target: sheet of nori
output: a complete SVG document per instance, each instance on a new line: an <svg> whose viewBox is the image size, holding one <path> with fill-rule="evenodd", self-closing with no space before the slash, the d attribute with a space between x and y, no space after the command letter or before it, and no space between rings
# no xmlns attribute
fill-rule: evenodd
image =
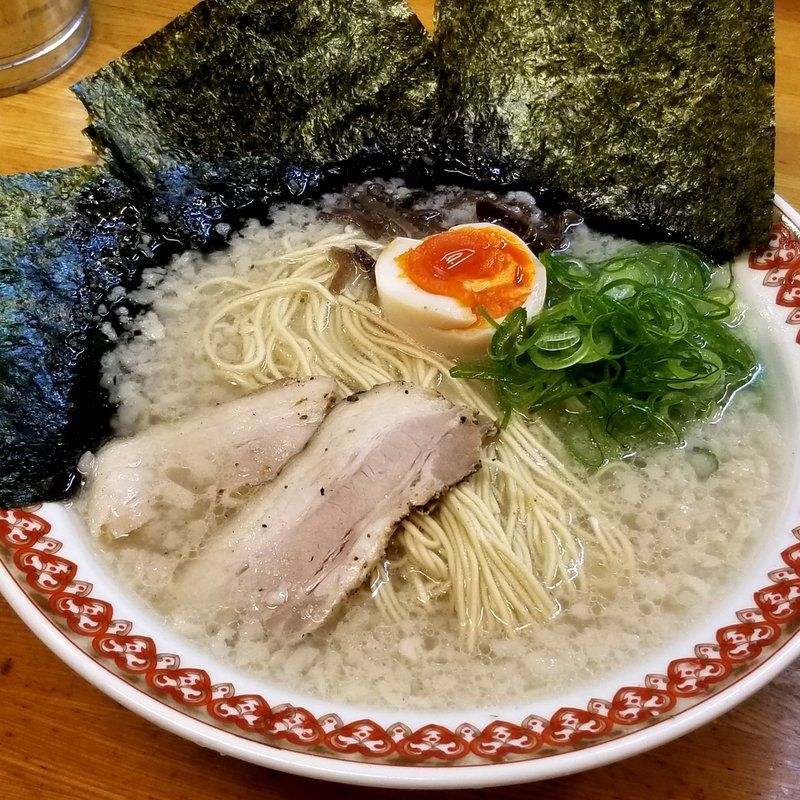
<svg viewBox="0 0 800 800"><path fill-rule="evenodd" d="M442 127L446 128L449 166L456 174L476 179L523 184L547 200L571 207L595 220L635 232L687 241L716 256L728 256L763 240L769 226L772 205L774 132L773 115L774 40L772 0L650 0L438 0L436 42L440 69L439 104Z"/></svg>
<svg viewBox="0 0 800 800"><path fill-rule="evenodd" d="M107 396L100 386L100 357L110 342L100 329L99 308L114 287L136 285L143 267L154 262L165 249L151 237L131 190L103 168L83 167L65 170L0 177L0 508L62 498L74 483L76 462L83 452L96 446L105 432L110 411Z"/></svg>
<svg viewBox="0 0 800 800"><path fill-rule="evenodd" d="M90 112L89 135L155 192L157 200L180 236L186 233L196 246L211 243L243 214L260 216L275 196L299 197L343 173L397 172L420 159L421 140L429 141L435 85L431 40L404 0L205 0L119 59L72 87Z"/></svg>

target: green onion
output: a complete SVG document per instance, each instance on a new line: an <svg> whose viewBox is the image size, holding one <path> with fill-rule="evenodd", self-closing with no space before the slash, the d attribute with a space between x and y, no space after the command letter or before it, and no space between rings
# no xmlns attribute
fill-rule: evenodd
<svg viewBox="0 0 800 800"><path fill-rule="evenodd" d="M749 346L737 337L729 324L735 320L735 297L730 285L720 285L721 268L689 246L664 244L632 247L603 262L589 263L569 254L542 253L541 258L548 271L548 307L529 321L523 308L514 310L500 322L489 320L496 328L485 363L456 365L451 371L454 377L492 381L506 425L514 411L529 413L547 409L562 409L574 453L591 468L629 454L644 444L679 440L689 423L719 414L735 391L751 381L759 370L756 358Z"/></svg>

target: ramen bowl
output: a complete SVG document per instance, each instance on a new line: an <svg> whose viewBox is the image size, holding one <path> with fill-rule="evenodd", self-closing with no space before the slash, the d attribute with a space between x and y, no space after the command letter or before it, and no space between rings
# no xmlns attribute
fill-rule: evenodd
<svg viewBox="0 0 800 800"><path fill-rule="evenodd" d="M784 496L752 555L717 595L657 648L598 677L507 704L452 710L432 702L429 710L404 711L311 696L231 666L175 632L118 579L98 553L75 510L59 503L0 512L0 591L33 632L69 666L116 701L163 728L213 750L257 764L305 776L361 785L432 788L482 787L539 780L590 769L657 747L714 719L769 682L800 653L800 462L792 449ZM767 334L761 346L779 377L786 441L797 441L797 412L800 383L800 216L777 197L770 245L736 260L733 270L738 295L760 320Z"/></svg>

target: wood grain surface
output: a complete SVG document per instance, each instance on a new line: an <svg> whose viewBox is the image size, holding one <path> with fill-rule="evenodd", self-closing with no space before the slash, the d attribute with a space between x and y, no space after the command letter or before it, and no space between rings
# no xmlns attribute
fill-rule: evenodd
<svg viewBox="0 0 800 800"><path fill-rule="evenodd" d="M351 800L398 797L397 791L346 788L285 775L226 758L167 733L126 710L79 678L30 633L4 602L0 600L0 800L179 800L313 798L317 800L346 796ZM767 800L800 798L800 663L794 665L764 690L712 724L648 754L576 776L526 786L436 794L441 798L546 798L550 800ZM68 91L68 85L129 48L192 4L192 0L94 0L94 30L87 52L63 74L27 94L0 99L0 174L91 163L93 154L81 131L85 118L81 105ZM800 1L776 0L777 42L777 125L776 188L787 200L800 207ZM426 22L430 22L430 0L411 2Z"/></svg>

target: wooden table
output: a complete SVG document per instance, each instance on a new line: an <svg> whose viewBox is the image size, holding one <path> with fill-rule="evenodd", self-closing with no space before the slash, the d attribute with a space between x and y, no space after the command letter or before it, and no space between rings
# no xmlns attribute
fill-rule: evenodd
<svg viewBox="0 0 800 800"><path fill-rule="evenodd" d="M1 600L0 605L0 800L144 800L177 800L311 798L389 798L398 794L388 790L350 789L288 776L223 757L157 729L84 682L45 648ZM563 800L668 800L744 800L800 798L800 665L796 664L741 707L700 730L658 750L606 768L533 786L441 794L437 797L522 798L532 796ZM133 45L194 3L188 0L94 0L94 32L87 53L57 79L29 93L0 100L0 174L66 166L93 161L90 145L80 132L85 120L83 109L66 87ZM777 124L776 187L786 199L800 207L800 4L795 0L776 0L777 34ZM411 2L426 21L430 20L430 0Z"/></svg>

